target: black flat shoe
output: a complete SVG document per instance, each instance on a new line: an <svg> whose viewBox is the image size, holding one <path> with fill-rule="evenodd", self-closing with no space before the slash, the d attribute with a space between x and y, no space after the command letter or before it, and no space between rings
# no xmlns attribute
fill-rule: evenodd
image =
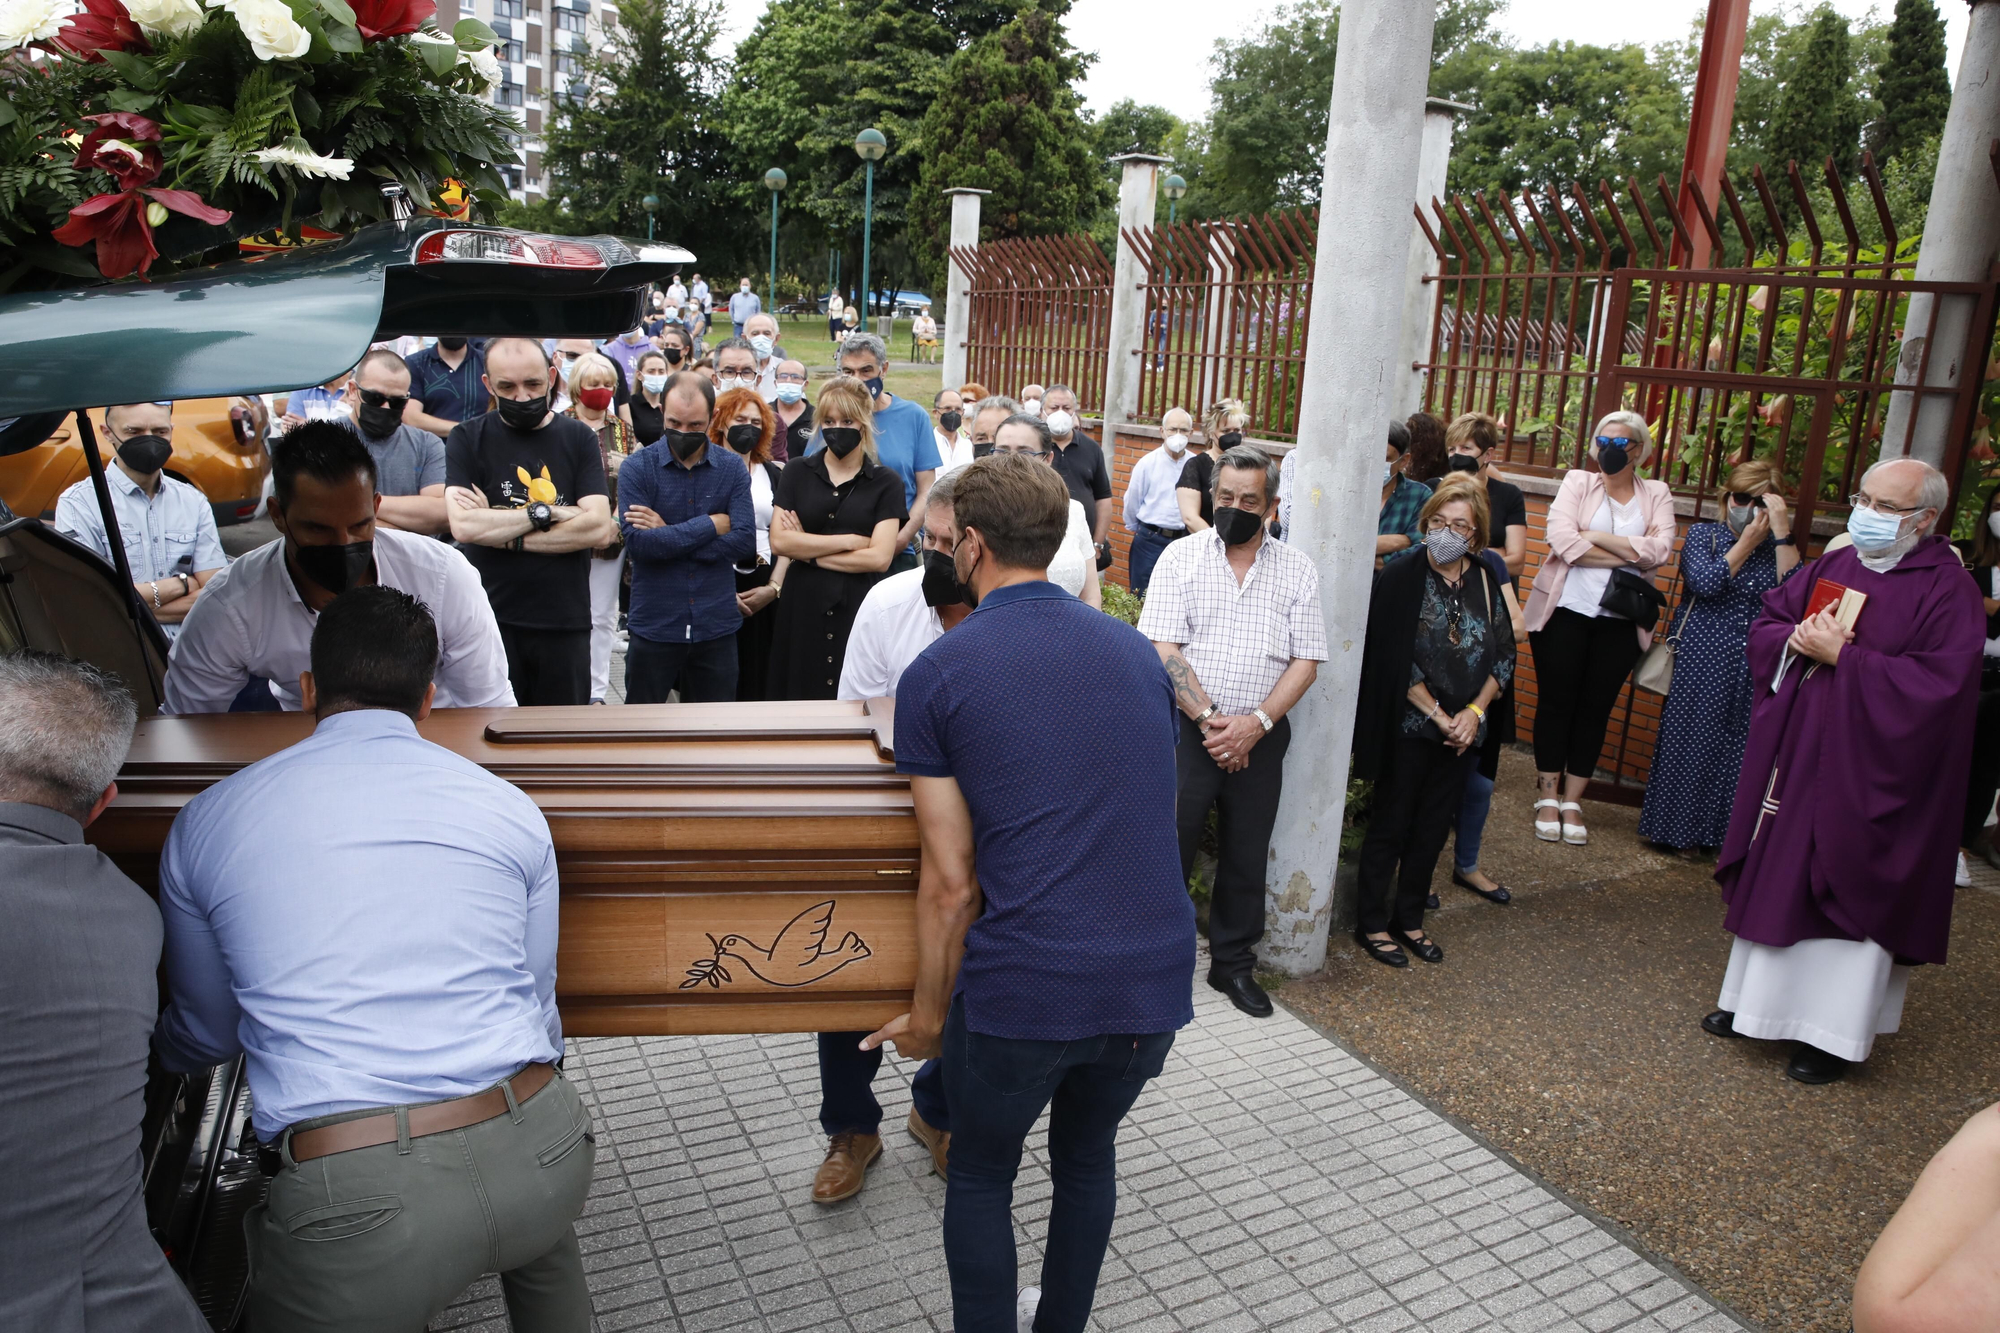
<svg viewBox="0 0 2000 1333"><path fill-rule="evenodd" d="M1700 1020L1702 1029L1712 1035L1724 1038L1739 1038L1743 1035L1736 1032L1733 1026L1733 1012L1718 1009Z"/></svg>
<svg viewBox="0 0 2000 1333"><path fill-rule="evenodd" d="M1443 961L1444 953L1441 947L1420 932L1416 935L1392 929L1391 934L1420 959L1428 963L1439 963Z"/></svg>
<svg viewBox="0 0 2000 1333"><path fill-rule="evenodd" d="M1797 1047L1786 1071L1790 1078L1809 1085L1820 1085L1837 1081L1844 1077L1851 1066L1850 1061L1802 1042Z"/></svg>
<svg viewBox="0 0 2000 1333"><path fill-rule="evenodd" d="M1376 961L1395 968L1406 968L1409 964L1409 958L1393 940L1379 940L1369 937L1365 932L1357 930L1354 937L1367 955Z"/></svg>
<svg viewBox="0 0 2000 1333"><path fill-rule="evenodd" d="M1441 902L1439 896L1434 893L1427 895L1426 904L1426 910L1438 910L1441 906Z"/></svg>
<svg viewBox="0 0 2000 1333"><path fill-rule="evenodd" d="M1267 994L1251 975L1245 974L1228 977L1209 977L1208 985L1227 996L1235 1007L1249 1016L1260 1018L1270 1017L1275 1009Z"/></svg>
<svg viewBox="0 0 2000 1333"><path fill-rule="evenodd" d="M1454 870L1451 877L1453 884L1468 890L1492 903L1505 905L1511 902L1511 892L1503 885L1497 885L1491 892L1479 888Z"/></svg>

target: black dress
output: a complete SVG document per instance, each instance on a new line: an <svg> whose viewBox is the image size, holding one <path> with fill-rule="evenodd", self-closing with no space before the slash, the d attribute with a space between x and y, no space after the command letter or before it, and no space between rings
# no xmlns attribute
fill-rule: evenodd
<svg viewBox="0 0 2000 1333"><path fill-rule="evenodd" d="M866 593L885 574L836 572L796 558L791 565L779 600L769 668L767 696L772 699L834 699L854 618ZM893 470L865 460L857 475L836 487L827 473L827 450L788 462L778 484L773 507L796 513L805 532L816 535L870 535L883 519L894 519L899 525L907 519L902 476Z"/></svg>

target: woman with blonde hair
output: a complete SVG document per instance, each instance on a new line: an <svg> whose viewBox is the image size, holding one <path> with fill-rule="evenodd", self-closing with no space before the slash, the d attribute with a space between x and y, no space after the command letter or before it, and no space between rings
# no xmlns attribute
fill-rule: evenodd
<svg viewBox="0 0 2000 1333"><path fill-rule="evenodd" d="M1589 454L1596 467L1569 470L1550 506L1545 528L1549 551L1538 569L1524 613L1536 671L1535 761L1539 779L1533 826L1537 839L1584 845L1588 839L1579 801L1597 765L1612 709L1628 675L1650 642L1661 599L1651 572L1671 558L1677 527L1671 491L1666 483L1637 476L1655 452L1645 419L1632 411L1608 413L1598 424Z"/></svg>
<svg viewBox="0 0 2000 1333"><path fill-rule="evenodd" d="M768 699L835 699L849 633L863 597L891 566L898 532L908 517L901 474L880 465L874 433L872 395L860 381L845 375L828 382L815 403L818 427L805 457L789 460L776 486L768 536L772 556L790 559L789 571L778 583L778 607L767 682Z"/></svg>
<svg viewBox="0 0 2000 1333"><path fill-rule="evenodd" d="M1251 419L1247 406L1241 399L1221 399L1211 406L1203 420L1201 437L1189 443L1189 455L1177 484L1176 494L1186 531L1190 534L1203 532L1211 525L1213 512L1213 485L1216 460L1223 453L1241 443ZM1281 470L1279 497L1285 496L1284 475Z"/></svg>
<svg viewBox="0 0 2000 1333"><path fill-rule="evenodd" d="M597 434L613 514L617 513L617 480L620 464L640 446L631 426L615 412L614 400L619 377L616 367L605 355L594 351L576 357L569 369L568 385L570 402L564 413L583 423ZM609 691L611 660L618 630L619 592L624 570L623 538L614 526L609 542L593 551L589 582L591 609L590 661L590 702L604 704Z"/></svg>
<svg viewBox="0 0 2000 1333"><path fill-rule="evenodd" d="M756 550L750 561L735 566L738 608L744 621L737 633L737 700L755 701L767 698L768 673L777 617L775 605L792 562L772 555L769 533L777 484L783 468L771 459L772 444L778 429L778 416L756 388L738 387L718 396L708 432L712 444L736 454L748 468L756 532Z"/></svg>

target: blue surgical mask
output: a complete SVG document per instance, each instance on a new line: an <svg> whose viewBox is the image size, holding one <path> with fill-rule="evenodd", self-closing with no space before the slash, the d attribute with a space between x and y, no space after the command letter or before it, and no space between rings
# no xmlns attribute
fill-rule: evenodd
<svg viewBox="0 0 2000 1333"><path fill-rule="evenodd" d="M768 335L755 335L750 337L749 341L753 350L760 361L769 359L774 348L774 340Z"/></svg>
<svg viewBox="0 0 2000 1333"><path fill-rule="evenodd" d="M775 394L778 401L789 404L798 402L803 397L804 386L796 383L786 382L781 382L776 385Z"/></svg>
<svg viewBox="0 0 2000 1333"><path fill-rule="evenodd" d="M1856 547L1865 552L1881 551L1895 544L1901 535L1904 518L1857 506L1851 511L1847 521L1847 529Z"/></svg>
<svg viewBox="0 0 2000 1333"><path fill-rule="evenodd" d="M663 391L668 378L666 375L646 375L641 377L642 386L647 393L657 395Z"/></svg>
<svg viewBox="0 0 2000 1333"><path fill-rule="evenodd" d="M1393 480L1395 467L1394 463L1385 463L1383 485L1388 485Z"/></svg>

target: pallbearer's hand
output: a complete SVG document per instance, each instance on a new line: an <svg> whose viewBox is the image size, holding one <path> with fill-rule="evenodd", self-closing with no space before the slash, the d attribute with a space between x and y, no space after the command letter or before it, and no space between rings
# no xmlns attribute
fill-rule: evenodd
<svg viewBox="0 0 2000 1333"><path fill-rule="evenodd" d="M910 1014L906 1013L893 1019L881 1029L864 1038L860 1044L862 1050L875 1050L887 1043L893 1043L899 1056L910 1059L936 1059L941 1053L941 1032L920 1032L914 1028Z"/></svg>

